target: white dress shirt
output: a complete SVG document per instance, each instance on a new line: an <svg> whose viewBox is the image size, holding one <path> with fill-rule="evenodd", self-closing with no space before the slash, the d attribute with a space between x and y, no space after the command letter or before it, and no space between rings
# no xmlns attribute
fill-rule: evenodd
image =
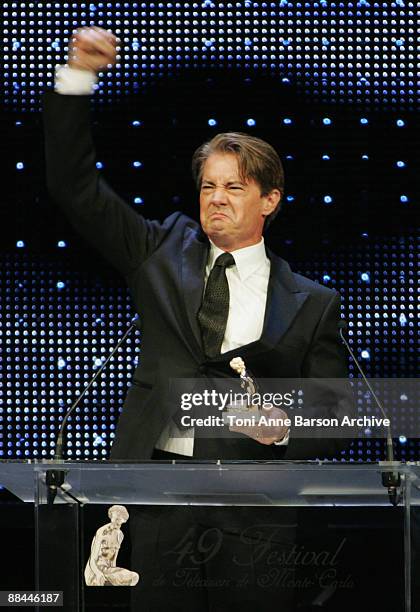
<svg viewBox="0 0 420 612"><path fill-rule="evenodd" d="M267 292L270 270L270 262L266 255L263 237L258 244L236 250L231 253L235 260L235 265L226 269L226 276L229 287L230 298L227 325L221 349L221 354L258 340L262 335L267 296ZM59 65L56 69L55 88L58 93L64 95L91 95L98 87L98 77L90 71L69 68L67 65ZM162 432L156 444L156 448L170 452L187 456L192 456L194 447L194 428L180 431L172 419ZM205 284L217 257L224 252L211 242L209 257L205 273ZM283 440L275 445L283 445L288 443L288 433Z"/></svg>
<svg viewBox="0 0 420 612"><path fill-rule="evenodd" d="M66 65L57 65L55 75L55 89L59 94L66 95L91 95L98 87L98 78L93 72L85 70L70 68Z"/></svg>

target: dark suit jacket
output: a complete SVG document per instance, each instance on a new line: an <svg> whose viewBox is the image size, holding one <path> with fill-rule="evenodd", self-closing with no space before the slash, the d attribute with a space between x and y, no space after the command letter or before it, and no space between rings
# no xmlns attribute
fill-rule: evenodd
<svg viewBox="0 0 420 612"><path fill-rule="evenodd" d="M168 377L193 378L210 374L229 376L229 360L240 354L256 378L335 378L347 376L345 362L337 328L340 304L339 293L292 272L285 261L268 251L271 268L263 333L259 340L207 362L203 351L197 318L204 287L204 272L208 255L209 243L198 224L179 212L170 215L163 223L147 220L130 208L107 184L96 168L89 116L89 97L60 95L49 91L44 98L44 112L47 182L50 195L64 210L74 225L124 276L142 321L141 365L136 369L120 419L112 453L112 458L140 460L150 458L163 427L167 424L173 411L168 401ZM238 434L238 448L233 441L216 457L228 458L267 459L277 458L300 459L330 455L338 450L332 441L298 440L291 436L288 447L266 447ZM321 407L321 415L333 416L340 409L334 403Z"/></svg>

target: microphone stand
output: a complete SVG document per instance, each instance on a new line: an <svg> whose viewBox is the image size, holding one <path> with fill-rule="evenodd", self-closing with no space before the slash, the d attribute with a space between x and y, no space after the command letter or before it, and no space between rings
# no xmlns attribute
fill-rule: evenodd
<svg viewBox="0 0 420 612"><path fill-rule="evenodd" d="M388 489L388 494L390 502L393 506L397 506L401 499L401 494L399 490L401 483L401 478L399 472L382 472L382 483L384 487ZM353 361L356 365L376 404L379 408L384 418L389 420L387 415L382 405L365 375L362 368L343 334L343 329L347 329L347 324L345 320L341 320L339 323L339 330L340 336ZM391 428L389 424L387 427L387 432L386 455L388 463L394 463L394 452Z"/></svg>
<svg viewBox="0 0 420 612"><path fill-rule="evenodd" d="M65 428L69 417L77 407L88 391L99 377L117 351L131 333L133 329L139 325L139 317L137 316L132 319L130 326L111 352L106 360L91 379L78 398L66 412L59 430L54 452L54 461L59 463L63 462L63 441ZM47 500L49 504L53 503L57 493L57 490L61 488L64 483L65 475L65 470L47 470L46 475L46 482L48 489Z"/></svg>

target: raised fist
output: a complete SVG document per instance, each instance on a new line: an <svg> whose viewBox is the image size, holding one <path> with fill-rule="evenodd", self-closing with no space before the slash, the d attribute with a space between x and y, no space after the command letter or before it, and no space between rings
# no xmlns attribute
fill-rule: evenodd
<svg viewBox="0 0 420 612"><path fill-rule="evenodd" d="M96 73L114 66L117 60L117 55L119 48L120 40L112 33L96 26L80 28L74 32L69 45L68 62L68 67L90 71Z"/></svg>

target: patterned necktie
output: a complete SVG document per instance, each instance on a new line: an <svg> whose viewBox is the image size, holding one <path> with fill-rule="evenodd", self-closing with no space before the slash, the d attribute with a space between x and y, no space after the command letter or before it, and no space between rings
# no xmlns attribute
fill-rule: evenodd
<svg viewBox="0 0 420 612"><path fill-rule="evenodd" d="M198 319L201 329L204 348L206 356L211 358L220 354L222 344L226 328L229 309L229 288L226 276L226 268L235 265L235 261L233 257L230 253L223 253L216 260L208 278L202 305L198 313Z"/></svg>

